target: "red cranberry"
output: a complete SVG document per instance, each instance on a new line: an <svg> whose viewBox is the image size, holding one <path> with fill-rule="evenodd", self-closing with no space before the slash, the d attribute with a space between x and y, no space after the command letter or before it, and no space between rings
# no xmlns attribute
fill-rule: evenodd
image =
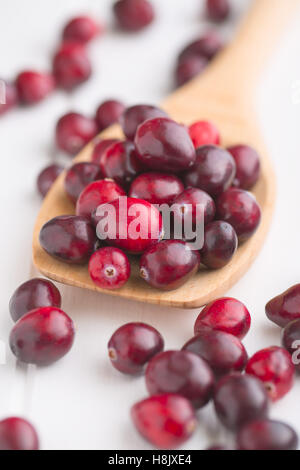
<svg viewBox="0 0 300 470"><path fill-rule="evenodd" d="M117 248L111 247L104 247L95 252L91 257L89 263L89 273L92 280L98 287L105 289L118 289L124 285L129 279L131 270L128 258L122 251Z"/></svg>
<svg viewBox="0 0 300 470"><path fill-rule="evenodd" d="M0 451L34 451L39 450L39 441L38 436L34 428L28 421L21 418L16 417L13 417L0 421Z"/></svg>
<svg viewBox="0 0 300 470"><path fill-rule="evenodd" d="M156 118L161 117L168 117L167 113L161 109L154 106L146 105L137 105L127 108L120 118L120 122L124 133L126 137L130 140L134 140L134 139L138 126L147 120Z"/></svg>
<svg viewBox="0 0 300 470"><path fill-rule="evenodd" d="M76 202L80 194L87 185L96 180L100 179L102 175L99 166L93 163L85 162L81 162L74 165L67 171L64 183L65 188L66 192L73 202Z"/></svg>
<svg viewBox="0 0 300 470"><path fill-rule="evenodd" d="M119 184L127 188L136 175L142 171L142 167L135 150L134 144L129 141L120 142L116 141L104 151L100 162L100 166L102 173L105 177L114 179Z"/></svg>
<svg viewBox="0 0 300 470"><path fill-rule="evenodd" d="M100 165L101 160L107 148L111 146L113 144L119 142L117 139L106 139L102 140L99 140L95 145L94 150L93 148L92 159L91 157L92 162L97 164Z"/></svg>
<svg viewBox="0 0 300 470"><path fill-rule="evenodd" d="M208 60L204 56L194 55L195 56L190 55L190 56L184 58L179 61L176 67L175 72L175 82L177 87L183 86L183 85L202 73L206 68L208 64Z"/></svg>
<svg viewBox="0 0 300 470"><path fill-rule="evenodd" d="M204 329L184 345L183 350L187 350L198 355L207 361L217 376L220 376L231 372L244 370L248 359L247 353L243 345L238 338L228 333L222 331L206 329Z"/></svg>
<svg viewBox="0 0 300 470"><path fill-rule="evenodd" d="M292 357L292 361L295 366L296 371L299 372L300 370L300 318L287 324L284 329L282 335L282 344L285 349L289 352Z"/></svg>
<svg viewBox="0 0 300 470"><path fill-rule="evenodd" d="M229 15L231 11L231 5L229 1L230 0L206 0L206 7L208 18L214 21L221 22L228 18Z"/></svg>
<svg viewBox="0 0 300 470"><path fill-rule="evenodd" d="M281 294L274 298L268 302L265 308L267 317L273 322L279 326L284 327L293 320L300 319L300 284L296 284Z"/></svg>
<svg viewBox="0 0 300 470"><path fill-rule="evenodd" d="M92 18L88 16L80 16L74 18L67 23L63 31L63 40L85 44L92 40L98 35L103 32L103 27L99 24Z"/></svg>
<svg viewBox="0 0 300 470"><path fill-rule="evenodd" d="M75 112L71 112L66 114L60 118L56 126L56 143L59 149L73 155L80 151L98 132L97 126L94 120Z"/></svg>
<svg viewBox="0 0 300 470"><path fill-rule="evenodd" d="M163 394L165 395L154 396L139 402L134 405L131 412L133 421L137 429L143 437L156 447L163 449L173 449L179 447L191 437L196 427L196 418L194 410L190 402L185 398L179 395L171 394Z"/></svg>
<svg viewBox="0 0 300 470"><path fill-rule="evenodd" d="M129 192L130 197L142 199L154 204L171 204L174 200L184 189L183 184L179 178L173 175L155 172L151 172L149 173L145 173L137 177L132 183Z"/></svg>
<svg viewBox="0 0 300 470"><path fill-rule="evenodd" d="M40 73L33 71L24 71L18 75L16 81L16 85L20 102L27 104L34 104L39 102L45 98L54 90L55 86L55 81L52 75L48 74Z"/></svg>
<svg viewBox="0 0 300 470"><path fill-rule="evenodd" d="M96 112L96 120L100 131L105 129L113 124L118 122L122 114L125 110L124 104L119 101L113 100L107 100L101 104L98 108Z"/></svg>
<svg viewBox="0 0 300 470"><path fill-rule="evenodd" d="M16 321L20 319L24 315L30 311L40 307L44 307L48 306L61 308L61 296L59 291L55 285L50 281L45 279L35 278L20 285L15 291L10 300L9 307L10 313L13 320Z"/></svg>
<svg viewBox="0 0 300 470"><path fill-rule="evenodd" d="M133 375L142 373L145 365L151 358L163 350L164 346L164 341L160 333L153 327L144 323L128 323L117 329L109 341L108 346L108 354L113 366L120 372Z"/></svg>
<svg viewBox="0 0 300 470"><path fill-rule="evenodd" d="M261 216L261 210L253 194L241 189L231 188L224 192L219 198L217 202L217 211L219 218L231 224L236 232L240 242L243 242L249 239L255 232L260 224Z"/></svg>
<svg viewBox="0 0 300 470"><path fill-rule="evenodd" d="M204 230L204 243L201 252L201 262L207 267L211 269L220 269L229 263L233 257L238 247L238 239L234 228L226 222L222 221L214 221L207 225Z"/></svg>
<svg viewBox="0 0 300 470"><path fill-rule="evenodd" d="M260 174L260 158L257 152L252 147L245 145L238 145L228 148L228 150L234 158L236 165L236 175L232 186L247 190L252 188L255 184L259 178Z"/></svg>
<svg viewBox="0 0 300 470"><path fill-rule="evenodd" d="M156 118L147 121L140 125L135 136L135 144L138 155L143 164L151 169L160 171L175 172L180 172L194 165L196 158L195 150L193 144L185 127L167 118Z"/></svg>
<svg viewBox="0 0 300 470"><path fill-rule="evenodd" d="M225 446L220 444L216 444L211 446L206 449L208 451L225 451L229 449Z"/></svg>
<svg viewBox="0 0 300 470"><path fill-rule="evenodd" d="M189 133L192 140L195 148L205 145L220 145L220 132L213 123L206 121L198 121L194 123L189 127Z"/></svg>
<svg viewBox="0 0 300 470"><path fill-rule="evenodd" d="M234 431L250 421L260 418L268 417L269 403L266 391L263 385L259 380L252 376L245 374L234 373L223 377L216 386L214 398L215 409L220 420L226 428Z"/></svg>
<svg viewBox="0 0 300 470"><path fill-rule="evenodd" d="M89 79L92 73L91 66L85 47L81 44L77 42L64 42L54 57L53 64L53 72L58 85L64 89L69 90L79 85Z"/></svg>
<svg viewBox="0 0 300 470"><path fill-rule="evenodd" d="M139 31L143 29L147 26L153 22L155 14L154 9L151 3L147 0L119 0L114 3L113 9L115 16L119 26L124 30L132 32Z"/></svg>
<svg viewBox="0 0 300 470"><path fill-rule="evenodd" d="M41 171L38 176L37 181L37 188L41 196L44 198L50 189L57 178L64 169L62 166L55 164L51 164L53 165L48 166Z"/></svg>
<svg viewBox="0 0 300 470"><path fill-rule="evenodd" d="M168 393L173 393L181 395L190 400L194 407L200 408L206 405L212 397L214 382L214 377L210 368L206 362L198 356L188 351L167 351L159 354L152 358L147 367L145 375L147 388L150 395L158 395Z"/></svg>
<svg viewBox="0 0 300 470"><path fill-rule="evenodd" d="M174 201L174 220L181 223L188 218L192 218L193 229L195 229L197 222L197 213L199 216L199 208L197 211L197 207L201 206L202 210L204 214L204 223L206 224L213 220L215 215L215 204L212 198L208 194L201 190L196 188L186 188Z"/></svg>
<svg viewBox="0 0 300 470"><path fill-rule="evenodd" d="M271 451L297 450L298 446L298 437L295 431L291 427L284 423L268 419L259 419L252 421L241 428L237 436L237 446L239 450L251 451L256 450L260 451L264 450Z"/></svg>
<svg viewBox="0 0 300 470"><path fill-rule="evenodd" d="M197 55L203 57L203 56L209 60L213 59L216 54L225 46L223 42L215 31L212 31L194 41L187 46L182 51L179 56L179 61L180 61L188 57Z"/></svg>
<svg viewBox="0 0 300 470"><path fill-rule="evenodd" d="M246 371L249 375L253 375L263 382L269 396L272 401L277 401L287 394L293 386L295 369L292 360L291 356L285 349L278 347L271 347L259 351L250 358L246 367Z"/></svg>
<svg viewBox="0 0 300 470"><path fill-rule="evenodd" d="M8 111L14 107L15 107L18 102L17 90L15 85L11 83L5 82L1 79L0 82L2 82L4 94L3 99L0 99L0 110L0 116ZM1 83L0 85L0 93L2 92ZM3 101L6 103L2 103L1 101Z"/></svg>
<svg viewBox="0 0 300 470"><path fill-rule="evenodd" d="M95 231L93 226L87 218L83 217L71 216L59 216L52 219L45 224L43 226L40 232L40 243L43 249L49 254L62 261L72 264L81 264L87 262L93 250L96 239Z"/></svg>
<svg viewBox="0 0 300 470"><path fill-rule="evenodd" d="M140 276L153 287L164 290L174 290L181 286L191 277L197 272L200 262L200 257L198 252L191 250L188 244L183 241L177 240L165 240L152 246L142 255L140 262Z"/></svg>
<svg viewBox="0 0 300 470"><path fill-rule="evenodd" d="M231 185L235 175L236 169L234 160L230 153L219 147L210 145L200 147L196 151L196 163L193 168L186 172L184 179L186 186L196 187L205 191L214 197L227 190Z"/></svg>
<svg viewBox="0 0 300 470"><path fill-rule="evenodd" d="M76 208L76 215L91 217L93 211L99 206L106 203L113 201L121 196L125 196L125 191L116 183L112 180L99 180L91 183L82 191L77 201Z"/></svg>

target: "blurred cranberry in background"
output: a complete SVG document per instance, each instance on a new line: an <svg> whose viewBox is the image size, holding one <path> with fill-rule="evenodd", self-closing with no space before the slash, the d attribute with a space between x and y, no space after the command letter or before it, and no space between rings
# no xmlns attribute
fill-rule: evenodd
<svg viewBox="0 0 300 470"><path fill-rule="evenodd" d="M12 108L18 103L18 99L17 90L14 84L3 81L5 80L0 80L0 95L2 95L2 91L4 96L0 96L0 115L4 114L6 112Z"/></svg>
<svg viewBox="0 0 300 470"><path fill-rule="evenodd" d="M227 19L230 14L231 10L231 5L229 0L206 0L206 10L208 18L213 21L220 22L225 21L223 20Z"/></svg>
<svg viewBox="0 0 300 470"><path fill-rule="evenodd" d="M107 100L101 104L98 108L96 112L96 120L99 127L99 131L103 130L113 124L118 122L122 114L125 110L124 104L119 101L115 100Z"/></svg>
<svg viewBox="0 0 300 470"><path fill-rule="evenodd" d="M34 71L29 70L21 72L17 77L16 84L17 90L20 102L24 104L34 104L39 102L45 98L54 90L55 86L55 81L53 76L47 73L41 73Z"/></svg>
<svg viewBox="0 0 300 470"><path fill-rule="evenodd" d="M224 47L224 43L218 34L214 31L210 31L204 35L187 45L181 52L178 59L179 62L184 59L188 57L197 55L203 57L203 56L209 60L213 59L216 54Z"/></svg>
<svg viewBox="0 0 300 470"><path fill-rule="evenodd" d="M132 32L140 31L150 24L154 21L155 14L153 6L148 0L120 0L114 3L113 9L115 17L119 26L124 30Z"/></svg>
<svg viewBox="0 0 300 470"><path fill-rule="evenodd" d="M64 169L62 166L55 164L51 164L53 165L48 166L42 170L38 176L37 181L37 187L39 192L42 197L45 197L47 193L56 179Z"/></svg>
<svg viewBox="0 0 300 470"><path fill-rule="evenodd" d="M15 417L11 417L4 420L0 421L0 450L11 451L34 451L39 450L39 440L36 431L33 427L28 421L21 418Z"/></svg>
<svg viewBox="0 0 300 470"><path fill-rule="evenodd" d="M193 55L195 56L190 56L183 59L178 63L175 72L175 80L178 87L183 85L204 71L208 64L208 60L204 57Z"/></svg>
<svg viewBox="0 0 300 470"><path fill-rule="evenodd" d="M100 34L104 32L104 27L97 22L89 16L79 16L70 20L66 25L63 31L63 41L77 41L84 44L87 43Z"/></svg>
<svg viewBox="0 0 300 470"><path fill-rule="evenodd" d="M73 155L80 151L84 145L88 143L98 132L97 126L95 120L74 112L71 112L61 117L58 122L56 128L56 141L57 147L71 155Z"/></svg>
<svg viewBox="0 0 300 470"><path fill-rule="evenodd" d="M76 86L77 86L89 79L92 73L91 64L85 48L83 45L77 42L64 42L55 55L53 61L53 72L58 85L66 90L70 90Z"/></svg>

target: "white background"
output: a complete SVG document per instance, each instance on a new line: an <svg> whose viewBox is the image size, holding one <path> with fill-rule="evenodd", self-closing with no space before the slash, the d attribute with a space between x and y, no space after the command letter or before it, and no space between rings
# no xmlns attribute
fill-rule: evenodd
<svg viewBox="0 0 300 470"><path fill-rule="evenodd" d="M31 276L31 241L33 224L40 205L35 188L35 181L38 170L59 157L53 145L53 131L56 120L65 112L73 110L92 114L101 101L110 97L120 98L130 105L140 102L157 103L171 91L173 66L177 54L183 45L205 30L206 25L201 17L201 0L153 0L157 8L157 21L150 29L138 35L119 34L112 29L111 0L0 0L0 75L4 78L14 77L17 72L25 68L47 69L62 26L72 16L81 12L93 13L107 24L108 33L90 46L94 72L92 79L70 95L58 92L45 102L31 109L17 110L2 118L0 124L1 213L0 238L0 339L6 343L12 325L8 310L9 298L16 287ZM14 414L27 416L38 428L43 449L140 449L151 448L137 434L130 421L129 409L132 404L146 395L143 378L129 378L121 375L111 367L106 355L106 344L114 330L123 323L136 320L148 322L158 328L166 339L166 349L180 348L191 335L198 310L184 311L141 304L63 286L63 308L77 323L77 338L72 352L54 366L42 369L17 365L8 347L6 365L0 365L0 418ZM265 319L264 306L267 300L300 280L300 227L299 220L300 178L300 105L293 99L294 87L300 79L300 14L290 29L267 68L257 95L258 118L277 171L278 181L278 198L273 225L263 251L247 274L229 293L246 303L252 315L253 325L245 343L250 355L262 347L280 343L280 330ZM231 438L217 425L212 408L208 407L199 412L200 425L194 436L185 446L189 449L201 449L211 444ZM300 430L300 409L299 404L300 382L299 378L293 391L272 409L272 416L288 422ZM249 1L237 0L233 21L220 29L229 35Z"/></svg>

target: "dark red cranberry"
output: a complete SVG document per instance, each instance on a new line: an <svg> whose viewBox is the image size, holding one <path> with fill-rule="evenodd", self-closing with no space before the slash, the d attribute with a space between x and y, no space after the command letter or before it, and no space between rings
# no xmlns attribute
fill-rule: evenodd
<svg viewBox="0 0 300 470"><path fill-rule="evenodd" d="M229 449L225 446L220 444L216 444L211 446L206 449L208 451L225 451Z"/></svg>
<svg viewBox="0 0 300 470"><path fill-rule="evenodd" d="M96 120L100 131L105 129L113 124L118 122L122 114L125 110L124 104L119 101L115 100L107 100L101 104L98 108L96 112Z"/></svg>
<svg viewBox="0 0 300 470"><path fill-rule="evenodd" d="M203 309L197 318L195 323L194 330L195 334L200 333L203 329L208 328L225 332L235 336L241 340L245 337L249 330L251 325L251 317L249 312L245 305L237 299L225 297L226 298L221 298L211 302Z"/></svg>
<svg viewBox="0 0 300 470"><path fill-rule="evenodd" d="M87 185L96 180L98 180L102 177L101 171L98 165L93 163L87 162L81 162L72 166L67 172L65 178L64 184L66 192L73 202L76 202L80 194Z"/></svg>
<svg viewBox="0 0 300 470"><path fill-rule="evenodd" d="M128 323L118 328L112 336L108 343L108 354L113 366L122 373L134 375L142 373L145 365L151 358L162 351L164 347L164 341L160 333L153 327L144 323Z"/></svg>
<svg viewBox="0 0 300 470"><path fill-rule="evenodd" d="M101 171L104 177L114 179L119 184L126 188L131 182L142 170L142 166L137 156L133 142L128 141L120 142L116 141L103 152L100 164Z"/></svg>
<svg viewBox="0 0 300 470"><path fill-rule="evenodd" d="M294 381L295 368L293 364L291 356L285 349L274 346L259 351L250 358L246 367L247 374L257 377L264 385L267 391L269 398L273 401L277 401L287 394L292 388Z"/></svg>
<svg viewBox="0 0 300 470"><path fill-rule="evenodd" d="M92 73L91 64L85 48L83 45L78 42L68 42L63 43L53 59L53 72L58 85L64 89L69 90L79 85L89 79Z"/></svg>
<svg viewBox="0 0 300 470"><path fill-rule="evenodd" d="M198 355L208 362L217 377L231 372L244 370L247 363L248 357L247 353L243 345L239 339L231 334L216 330L204 329L184 345L183 350L187 350Z"/></svg>
<svg viewBox="0 0 300 470"><path fill-rule="evenodd" d="M177 88L183 85L202 73L206 68L208 64L208 59L203 56L195 55L190 55L184 58L179 61L176 67L175 72L175 81Z"/></svg>
<svg viewBox="0 0 300 470"><path fill-rule="evenodd" d="M113 9L118 25L124 30L132 32L140 31L153 22L155 15L154 9L150 1L146 0L119 0L114 4Z"/></svg>
<svg viewBox="0 0 300 470"><path fill-rule="evenodd" d="M44 307L48 306L61 308L61 296L59 291L55 285L49 280L38 278L34 278L20 285L15 291L10 300L9 307L10 313L13 320L16 321L20 319L24 315L30 311L40 307Z"/></svg>
<svg viewBox="0 0 300 470"><path fill-rule="evenodd" d="M179 395L171 394L163 394L165 395L154 396L146 399L135 404L132 408L131 413L133 421L137 429L143 437L156 447L162 449L174 449L180 446L190 438L196 427L196 418L194 410L190 402L185 398Z"/></svg>
<svg viewBox="0 0 300 470"><path fill-rule="evenodd" d="M94 227L90 221L85 217L71 216L59 216L52 219L42 226L39 239L42 247L47 253L62 261L72 264L81 264L87 262L93 251L96 238Z"/></svg>
<svg viewBox="0 0 300 470"><path fill-rule="evenodd" d="M137 177L132 183L129 192L130 197L142 199L154 204L172 204L177 195L181 194L184 189L183 184L179 178L174 175L155 172L148 172L150 173L145 173Z"/></svg>
<svg viewBox="0 0 300 470"><path fill-rule="evenodd" d="M172 172L179 172L185 170L194 165L196 158L195 150L186 128L172 120L167 118L156 118L147 121L140 125L135 136L135 143L137 152L140 159L145 166L153 170Z"/></svg>
<svg viewBox="0 0 300 470"><path fill-rule="evenodd" d="M60 118L56 126L56 143L59 149L73 155L80 151L98 132L96 122L92 119L75 112L71 112L66 114Z"/></svg>
<svg viewBox="0 0 300 470"><path fill-rule="evenodd" d="M124 133L126 137L130 140L134 140L134 139L138 126L147 120L152 119L159 117L168 117L167 113L161 109L154 106L146 105L137 105L127 108L120 118L120 122Z"/></svg>
<svg viewBox="0 0 300 470"><path fill-rule="evenodd" d="M2 81L2 87L0 83L0 94L1 94L3 90L4 96L0 97L0 109L0 116L8 111L14 107L15 107L18 102L18 98L16 86L14 84L6 82L2 80L0 80L1 83Z"/></svg>
<svg viewBox="0 0 300 470"><path fill-rule="evenodd" d="M45 98L54 90L55 86L55 81L52 75L33 71L24 71L18 75L16 81L16 85L20 102L26 104L33 104L37 103L41 101Z"/></svg>
<svg viewBox="0 0 300 470"><path fill-rule="evenodd" d="M236 166L236 175L232 186L247 190L252 188L255 184L259 178L260 174L260 158L256 150L249 146L245 145L238 145L227 148L235 160Z"/></svg>
<svg viewBox="0 0 300 470"><path fill-rule="evenodd" d="M50 189L57 178L64 169L62 166L55 164L51 164L53 165L48 166L41 171L38 176L37 181L37 188L41 196L44 198Z"/></svg>
<svg viewBox="0 0 300 470"><path fill-rule="evenodd" d="M229 263L235 254L238 246L238 239L235 230L229 223L222 221L213 221L204 228L204 243L201 252L201 262L207 267L211 269L220 269Z"/></svg>
<svg viewBox="0 0 300 470"><path fill-rule="evenodd" d="M231 5L229 0L206 0L206 7L207 15L210 19L214 21L221 22L228 18L229 15L231 11Z"/></svg>
<svg viewBox="0 0 300 470"><path fill-rule="evenodd" d="M189 133L192 140L195 148L205 145L219 145L221 140L219 131L213 123L206 121L198 121L189 126Z"/></svg>
<svg viewBox="0 0 300 470"><path fill-rule="evenodd" d="M261 211L254 195L244 190L234 188L226 190L218 199L217 204L217 213L219 218L231 224L235 230L240 242L243 242L249 239L256 231L261 221Z"/></svg>
<svg viewBox="0 0 300 470"><path fill-rule="evenodd" d="M180 61L188 57L197 55L203 57L203 56L209 60L213 59L216 54L224 47L224 43L219 36L215 31L212 31L194 41L186 46L180 54L179 57L179 61Z"/></svg>
<svg viewBox="0 0 300 470"><path fill-rule="evenodd" d="M292 358L293 363L297 372L300 372L300 318L287 324L284 329L282 333L282 344L285 349L289 352Z"/></svg>
<svg viewBox="0 0 300 470"><path fill-rule="evenodd" d="M90 259L88 268L89 270L89 274L93 282L99 287L105 289L120 289L129 279L131 270L128 258L124 252L117 248L113 247L104 247L93 253Z"/></svg>
<svg viewBox="0 0 300 470"><path fill-rule="evenodd" d="M281 294L277 296L268 302L265 308L267 317L273 322L279 326L284 327L293 320L300 319L300 284L296 284Z"/></svg>
<svg viewBox="0 0 300 470"><path fill-rule="evenodd" d="M239 450L251 451L256 450L261 451L265 450L270 451L278 451L297 450L298 446L298 437L295 431L288 425L281 422L268 419L258 419L252 421L241 428L237 436L237 446Z"/></svg>
<svg viewBox="0 0 300 470"><path fill-rule="evenodd" d="M39 441L38 436L35 429L28 421L21 418L16 417L12 417L0 421L0 451L34 451L39 450Z"/></svg>
<svg viewBox="0 0 300 470"><path fill-rule="evenodd" d="M103 26L97 23L94 19L89 16L79 16L72 19L68 22L64 28L63 33L63 40L66 41L78 42L83 44L87 43L93 39L98 35L103 32Z"/></svg>
<svg viewBox="0 0 300 470"><path fill-rule="evenodd" d="M196 162L192 169L186 172L184 179L186 186L196 187L205 191L213 197L217 196L228 189L231 185L235 176L236 168L234 160L230 153L219 147L210 145L200 147L196 151Z"/></svg>
<svg viewBox="0 0 300 470"><path fill-rule="evenodd" d="M94 147L91 160L92 160L92 162L97 164L100 165L103 155L107 148L111 146L113 144L119 142L117 139L105 139L97 141Z"/></svg>
<svg viewBox="0 0 300 470"><path fill-rule="evenodd" d="M226 428L235 431L247 423L258 418L261 419L268 416L269 406L269 400L265 389L262 383L254 377L247 374L234 373L223 377L216 386L214 398L215 409L220 420Z"/></svg>
<svg viewBox="0 0 300 470"><path fill-rule="evenodd" d="M174 219L179 223L183 223L183 221L191 218L192 220L193 229L195 229L197 222L199 222L196 217L199 217L199 209L201 214L204 214L204 223L206 224L213 220L215 215L216 210L214 201L208 194L201 190L196 188L187 188L178 196L176 198L173 205L174 209Z"/></svg>
<svg viewBox="0 0 300 470"><path fill-rule="evenodd" d="M77 201L76 206L76 215L90 217L95 209L102 204L104 204L113 201L121 196L125 196L126 194L124 190L116 183L112 180L101 180L95 181L89 184L81 193Z"/></svg>
<svg viewBox="0 0 300 470"><path fill-rule="evenodd" d="M173 393L181 395L190 400L194 407L200 408L206 405L212 397L214 382L214 376L210 368L206 362L198 356L188 351L165 351L152 358L147 367L145 375L147 389L150 395L158 395L168 393Z"/></svg>

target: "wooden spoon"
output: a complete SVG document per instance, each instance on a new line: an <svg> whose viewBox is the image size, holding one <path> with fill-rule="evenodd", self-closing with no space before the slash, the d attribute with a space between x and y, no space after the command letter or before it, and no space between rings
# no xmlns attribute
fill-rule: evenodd
<svg viewBox="0 0 300 470"><path fill-rule="evenodd" d="M33 241L33 260L39 271L47 277L62 283L139 301L183 308L199 307L224 294L247 270L259 252L270 226L275 200L275 178L272 165L268 157L256 123L256 116L252 108L252 95L261 71L275 43L300 5L300 0L255 0L235 40L211 65L204 74L172 94L162 103L162 107L177 121L188 124L199 119L207 119L213 121L221 130L223 146L239 143L246 143L255 147L260 152L262 159L262 176L253 190L262 208L262 222L257 232L250 240L240 247L232 261L224 268L216 271L202 270L183 286L175 291L163 292L152 288L138 277L138 261L133 261L133 273L130 280L122 289L115 291L105 291L97 287L90 279L87 266L70 266L51 257L39 245L39 233L43 224L55 216L74 213L74 207L65 194L63 184L65 174L60 176L48 194L44 201L35 225ZM90 160L94 143L89 143L75 159L75 162ZM120 126L113 126L101 134L102 138L122 137Z"/></svg>

